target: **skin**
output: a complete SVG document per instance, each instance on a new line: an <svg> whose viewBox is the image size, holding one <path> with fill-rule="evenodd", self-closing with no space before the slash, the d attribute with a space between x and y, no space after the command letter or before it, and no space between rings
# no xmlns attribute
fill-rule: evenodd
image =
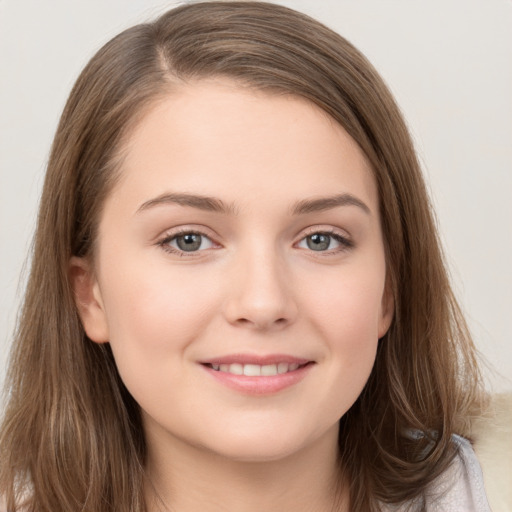
<svg viewBox="0 0 512 512"><path fill-rule="evenodd" d="M141 406L149 453L148 470L153 485L147 494L156 511L155 492L179 511L330 510L334 497L332 483L340 478L336 457L339 420L356 400L371 372L379 339L387 332L393 315L393 303L386 285L386 268L376 185L366 157L344 129L313 105L299 98L255 92L226 80L211 80L183 85L148 111L128 138L119 182L107 199L100 219L97 250L93 261L72 258L71 272L82 322L92 342L110 342L122 380ZM276 393L248 394L219 382L200 362L217 357L238 353L254 355L286 354L312 361L303 379ZM214 197L225 211L207 211L180 199L181 204L161 198L164 193ZM298 204L344 194L345 204L324 204L322 209L297 213ZM204 233L199 249L188 253L178 250L184 232ZM328 249L314 250L308 245L314 233L325 233Z"/></svg>

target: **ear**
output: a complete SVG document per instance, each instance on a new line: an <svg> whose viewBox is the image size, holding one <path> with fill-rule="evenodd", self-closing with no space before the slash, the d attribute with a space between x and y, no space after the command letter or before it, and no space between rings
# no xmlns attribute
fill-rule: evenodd
<svg viewBox="0 0 512 512"><path fill-rule="evenodd" d="M71 257L69 264L69 275L78 311L82 324L87 335L91 340L97 343L103 343L108 342L109 338L107 319L100 291L99 285L89 262L85 258Z"/></svg>
<svg viewBox="0 0 512 512"><path fill-rule="evenodd" d="M393 319L394 315L395 304L393 291L391 283L389 278L386 278L386 282L385 287L382 298L380 312L379 316L378 333L378 338L380 339L386 334L389 329Z"/></svg>

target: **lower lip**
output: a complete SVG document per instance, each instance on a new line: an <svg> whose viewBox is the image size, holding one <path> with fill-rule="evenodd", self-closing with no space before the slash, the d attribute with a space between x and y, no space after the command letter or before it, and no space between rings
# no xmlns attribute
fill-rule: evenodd
<svg viewBox="0 0 512 512"><path fill-rule="evenodd" d="M224 385L241 393L253 395L264 395L275 394L300 382L309 372L314 364L311 363L287 373L270 376L253 376L237 375L216 370L202 364L202 366L211 376Z"/></svg>

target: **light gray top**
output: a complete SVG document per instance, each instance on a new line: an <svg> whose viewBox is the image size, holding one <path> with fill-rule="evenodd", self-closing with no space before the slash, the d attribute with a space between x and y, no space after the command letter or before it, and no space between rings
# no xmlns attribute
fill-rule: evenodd
<svg viewBox="0 0 512 512"><path fill-rule="evenodd" d="M454 435L453 440L459 451L448 470L434 481L429 490L426 499L426 511L431 512L491 512L485 491L482 471L475 453L470 443L467 439ZM388 506L384 511L397 512L415 511L414 504L410 503L399 506Z"/></svg>

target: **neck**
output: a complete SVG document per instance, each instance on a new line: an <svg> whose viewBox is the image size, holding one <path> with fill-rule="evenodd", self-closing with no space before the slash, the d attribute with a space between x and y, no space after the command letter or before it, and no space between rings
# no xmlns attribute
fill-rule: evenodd
<svg viewBox="0 0 512 512"><path fill-rule="evenodd" d="M211 512L229 511L244 512L274 512L288 510L303 512L314 510L320 512L342 511L347 510L347 494L340 484L341 477L337 455L337 428L300 451L278 460L252 462L229 459L200 447L191 446L174 438L163 446L160 442L152 445L150 437L148 441L148 484L146 490L148 501L148 510L152 512L188 512L200 510Z"/></svg>

